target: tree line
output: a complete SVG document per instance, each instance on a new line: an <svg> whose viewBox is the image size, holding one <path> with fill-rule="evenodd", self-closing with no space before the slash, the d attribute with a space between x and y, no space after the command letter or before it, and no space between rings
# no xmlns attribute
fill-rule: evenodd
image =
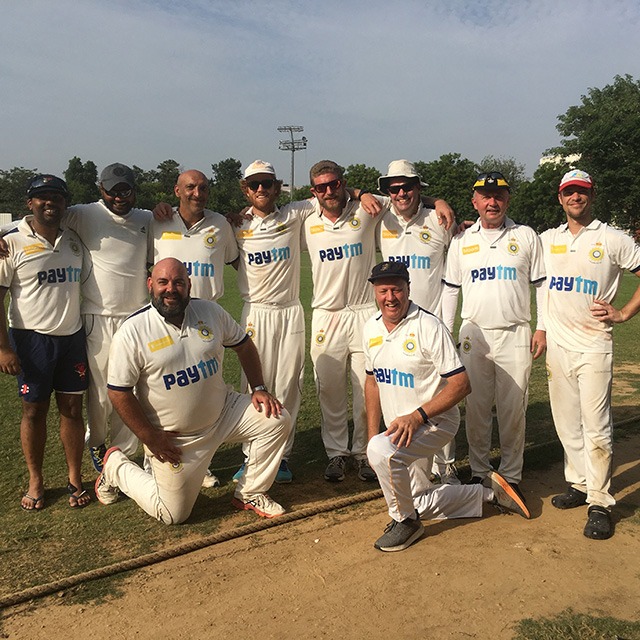
<svg viewBox="0 0 640 640"><path fill-rule="evenodd" d="M470 204L471 186L478 173L485 171L501 171L511 185L510 217L541 232L560 223L565 218L557 200L557 187L561 177L569 168L576 166L590 173L596 182L595 212L598 218L640 235L640 84L629 75L619 76L602 89L591 88L581 98L581 104L571 107L558 118L557 130L562 136L561 144L544 152L550 160L539 165L530 180L525 175L524 166L515 159L487 156L477 163L454 152L445 154L436 160L414 162L423 181L428 184L427 194L445 198L461 218L475 218ZM209 208L223 213L242 210L246 202L239 185L242 173L241 162L232 157L211 165ZM167 159L150 171L133 165L138 187L137 207L150 208L161 201L177 204L172 188L182 167L175 159ZM15 167L9 170L0 170L0 211L11 212L16 219L25 213L25 185L38 170ZM97 187L98 171L95 163L76 157L70 160L64 175L72 195L72 203L91 202L100 198ZM348 184L376 193L380 170L363 164L351 164L344 169ZM293 199L308 198L311 194L308 186L293 190ZM288 194L282 193L281 204L290 199Z"/></svg>

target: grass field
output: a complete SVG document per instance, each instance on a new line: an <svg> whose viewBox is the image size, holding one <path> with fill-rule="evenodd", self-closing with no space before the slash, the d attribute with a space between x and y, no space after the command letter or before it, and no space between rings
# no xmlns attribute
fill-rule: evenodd
<svg viewBox="0 0 640 640"><path fill-rule="evenodd" d="M172 546L180 542L209 534L232 525L251 521L251 515L236 513L229 503L232 491L231 477L242 460L238 446L221 450L215 455L213 467L224 483L221 488L202 491L191 517L185 525L168 527L149 518L131 500L123 499L107 509L95 501L83 510L73 510L68 507L64 461L57 431L57 416L52 409L49 421L49 436L45 460L46 509L39 513L27 513L20 508L19 499L27 484L27 474L20 447L19 436L20 412L14 378L0 374L0 516L2 524L0 543L0 595L4 595L148 552ZM315 395L311 365L307 359L303 405L299 418L298 434L291 463L295 476L294 484L278 488L277 498L292 509L322 499L368 490L372 487L349 478L337 486L320 479L326 460L319 433L319 408ZM616 327L616 380L614 386L614 419L619 420L639 414L640 371L637 365L640 353L637 337L638 318L627 324ZM528 446L555 440L548 404L543 359L534 363L531 381L527 439ZM235 284L235 273L229 270L226 280L226 293L221 303L238 319L241 305ZM303 261L302 301L306 310L310 309L311 286L309 261L305 253ZM230 351L224 364L227 380L237 385L239 378L237 359ZM620 296L624 302L630 297L638 282L633 275L625 275ZM87 488L91 488L96 475L86 456L83 469ZM462 428L458 436L458 459L464 462L466 445ZM97 597L99 585L93 584L85 596ZM110 579L103 587L113 593L118 583ZM310 312L307 316L307 343L309 338Z"/></svg>

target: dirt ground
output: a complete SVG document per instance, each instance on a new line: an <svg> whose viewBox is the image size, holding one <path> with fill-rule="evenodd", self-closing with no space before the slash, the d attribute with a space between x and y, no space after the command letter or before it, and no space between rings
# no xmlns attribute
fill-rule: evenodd
<svg viewBox="0 0 640 640"><path fill-rule="evenodd" d="M561 463L547 470L528 472L522 486L532 513L531 522L486 506L485 518L427 524L427 536L404 552L384 554L371 546L389 520L382 499L285 525L206 549L130 574L124 586L125 595L97 605L66 605L60 596L6 610L0 625L0 638L88 639L207 638L382 638L512 639L514 626L522 618L552 617L570 607L577 613L608 615L629 620L640 620L640 436L634 435L617 443L614 489L619 502L615 509L616 533L609 541L591 541L582 536L586 507L564 512L551 507L551 497L564 489Z"/></svg>

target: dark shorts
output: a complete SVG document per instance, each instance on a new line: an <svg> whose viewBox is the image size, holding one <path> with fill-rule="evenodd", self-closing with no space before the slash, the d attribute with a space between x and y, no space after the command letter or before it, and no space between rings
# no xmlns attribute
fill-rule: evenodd
<svg viewBox="0 0 640 640"><path fill-rule="evenodd" d="M47 400L53 391L61 393L80 393L86 390L88 385L88 369L84 328L69 336L57 336L42 334L29 330L9 328L10 342L19 359L22 370L21 374L17 376L19 396L28 402L41 402Z"/></svg>

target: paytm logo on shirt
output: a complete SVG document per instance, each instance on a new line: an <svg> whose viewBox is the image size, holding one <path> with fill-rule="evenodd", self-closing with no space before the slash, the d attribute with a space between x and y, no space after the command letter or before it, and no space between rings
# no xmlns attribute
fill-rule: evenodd
<svg viewBox="0 0 640 640"><path fill-rule="evenodd" d="M377 383L386 384L408 388L415 388L414 374L402 372L396 369L382 368L374 368L374 373Z"/></svg>
<svg viewBox="0 0 640 640"><path fill-rule="evenodd" d="M170 390L175 384L179 387L184 387L208 378L216 373L219 369L219 363L215 357L205 361L202 360L196 364L177 371L177 372L164 375L163 378L166 390Z"/></svg>
<svg viewBox="0 0 640 640"><path fill-rule="evenodd" d="M515 267L510 267L499 265L492 267L485 267L478 269L472 269L471 274L472 282L481 281L502 280L517 281L517 271Z"/></svg>
<svg viewBox="0 0 640 640"><path fill-rule="evenodd" d="M574 291L578 293L583 293L589 295L597 295L598 283L595 281L584 278L581 276L572 277L566 276L551 276L549 280L549 289L554 290L568 292Z"/></svg>
<svg viewBox="0 0 640 640"><path fill-rule="evenodd" d="M249 265L253 264L258 265L268 264L274 262L289 260L291 256L289 247L282 247L280 248L276 248L266 251L260 251L252 253L247 253L248 263Z"/></svg>
<svg viewBox="0 0 640 640"><path fill-rule="evenodd" d="M408 256L389 256L389 261L401 262L405 266L409 269L430 269L430 257L413 254Z"/></svg>
<svg viewBox="0 0 640 640"><path fill-rule="evenodd" d="M67 282L79 282L80 280L81 269L70 266L62 267L37 272L38 284L41 285L45 283L50 284L59 284Z"/></svg>
<svg viewBox="0 0 640 640"><path fill-rule="evenodd" d="M327 261L332 261L346 259L362 255L363 251L362 247L362 243L358 242L359 243L347 244L333 248L323 249L319 250L319 256L322 262Z"/></svg>
<svg viewBox="0 0 640 640"><path fill-rule="evenodd" d="M188 261L184 261L184 264L187 270L189 276L200 277L214 277L214 265L211 263L202 262L198 261L192 262Z"/></svg>

